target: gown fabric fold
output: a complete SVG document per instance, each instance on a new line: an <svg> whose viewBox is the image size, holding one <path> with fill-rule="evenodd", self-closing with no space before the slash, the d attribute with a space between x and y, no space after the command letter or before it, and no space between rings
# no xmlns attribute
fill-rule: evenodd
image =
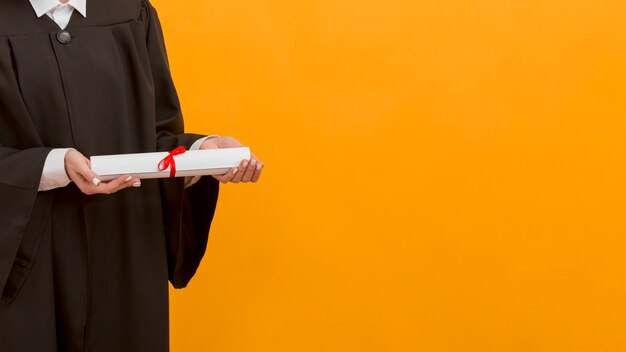
<svg viewBox="0 0 626 352"><path fill-rule="evenodd" d="M38 192L38 186L45 159L52 148L74 147L86 156L110 154L167 151L181 145L188 147L203 136L185 133L180 105L170 73L162 32L157 13L147 0L106 0L88 1L86 19L75 10L66 30L72 37L68 44L56 39L60 28L46 14L38 19L27 0L1 0L0 5L0 293L0 351L165 351L169 350L168 323L168 280L177 288L185 287L194 274L205 252L219 191L219 182L211 177L202 177L199 182L185 190L183 179L143 180L140 188L126 189L112 195L84 196L74 184L50 191Z"/></svg>

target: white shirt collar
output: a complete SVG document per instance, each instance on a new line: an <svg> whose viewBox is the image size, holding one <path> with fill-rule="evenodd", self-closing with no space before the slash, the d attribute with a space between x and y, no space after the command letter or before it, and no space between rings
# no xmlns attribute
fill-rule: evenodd
<svg viewBox="0 0 626 352"><path fill-rule="evenodd" d="M59 0L29 0L38 18L42 16L60 4L61 4ZM86 17L86 0L69 0L66 5L70 5L80 13L84 17Z"/></svg>

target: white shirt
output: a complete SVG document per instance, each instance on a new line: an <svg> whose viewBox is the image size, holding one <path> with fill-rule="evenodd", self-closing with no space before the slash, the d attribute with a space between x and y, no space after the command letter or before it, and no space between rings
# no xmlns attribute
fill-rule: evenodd
<svg viewBox="0 0 626 352"><path fill-rule="evenodd" d="M57 0L29 0L37 16L40 17L45 14L55 21L61 29L65 29L69 22L75 8L83 17L87 17L86 6L86 0L70 0L64 4Z"/></svg>
<svg viewBox="0 0 626 352"><path fill-rule="evenodd" d="M86 4L86 0L70 0L64 4L57 0L29 0L38 18L45 14L55 21L61 29L65 29L69 22L74 11L77 10L83 17L87 17ZM56 148L49 153L45 161L39 186L39 191L45 191L66 186L71 182L65 170L65 154L72 148ZM208 138L218 137L213 135L198 140L191 146L190 150L198 150L203 142ZM199 177L185 177L185 187L191 186L199 180Z"/></svg>

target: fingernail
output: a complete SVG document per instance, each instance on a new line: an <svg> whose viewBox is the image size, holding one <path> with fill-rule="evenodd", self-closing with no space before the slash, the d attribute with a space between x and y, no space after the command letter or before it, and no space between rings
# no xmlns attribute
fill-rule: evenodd
<svg viewBox="0 0 626 352"><path fill-rule="evenodd" d="M233 171L233 175L237 173L238 172L238 168L235 168Z"/></svg>
<svg viewBox="0 0 626 352"><path fill-rule="evenodd" d="M97 178L93 178L92 183L95 185L93 186L97 186L99 185L101 181Z"/></svg>
<svg viewBox="0 0 626 352"><path fill-rule="evenodd" d="M127 182L131 180L132 178L132 176L128 176L125 180L125 182Z"/></svg>
<svg viewBox="0 0 626 352"><path fill-rule="evenodd" d="M248 163L248 161L244 161L243 166L241 166L245 169L247 167Z"/></svg>
<svg viewBox="0 0 626 352"><path fill-rule="evenodd" d="M133 182L133 187L139 187L141 186L141 182L139 181L134 183Z"/></svg>
<svg viewBox="0 0 626 352"><path fill-rule="evenodd" d="M261 169L263 165L260 163L258 163L256 167L257 170L260 170Z"/></svg>
<svg viewBox="0 0 626 352"><path fill-rule="evenodd" d="M256 165L256 159L254 159L251 161L251 165L254 166Z"/></svg>

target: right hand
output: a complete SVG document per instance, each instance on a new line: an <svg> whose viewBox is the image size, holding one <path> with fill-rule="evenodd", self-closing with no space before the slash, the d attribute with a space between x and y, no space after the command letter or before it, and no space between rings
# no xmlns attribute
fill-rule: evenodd
<svg viewBox="0 0 626 352"><path fill-rule="evenodd" d="M134 178L128 175L123 175L112 181L106 183L101 181L98 175L91 170L90 160L75 149L70 149L65 156L65 169L68 176L84 194L88 195L101 194L111 194L128 187L140 187L141 183L139 178Z"/></svg>

